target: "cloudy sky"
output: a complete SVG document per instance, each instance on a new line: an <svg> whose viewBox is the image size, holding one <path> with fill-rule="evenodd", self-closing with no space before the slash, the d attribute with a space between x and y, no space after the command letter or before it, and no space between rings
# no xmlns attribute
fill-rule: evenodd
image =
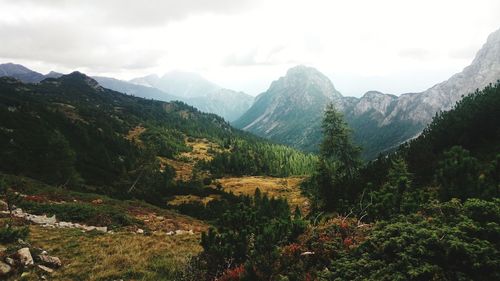
<svg viewBox="0 0 500 281"><path fill-rule="evenodd" d="M500 0L421 0L417 1L387 0L346 1L320 0L151 0L138 1L118 0L0 0L0 62L16 62L43 73L53 70L64 72L79 70L92 75L102 75L128 79L153 73L160 74L173 70L181 70L195 72L224 87L247 92L254 95L266 90L270 82L283 75L290 66L303 64L315 67L327 75L344 95L359 96L370 89L394 94L421 91L447 78L469 64L490 33L500 28Z"/></svg>

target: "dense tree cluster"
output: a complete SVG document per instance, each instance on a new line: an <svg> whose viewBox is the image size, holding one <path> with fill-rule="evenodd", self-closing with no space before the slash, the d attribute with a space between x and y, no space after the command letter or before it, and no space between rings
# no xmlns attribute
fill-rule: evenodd
<svg viewBox="0 0 500 281"><path fill-rule="evenodd" d="M310 174L313 170L317 157L313 155L300 152L292 148L286 146L268 143L257 139L253 140L246 140L237 138L228 140L224 143L228 150L217 154L212 161L201 163L201 167L208 169L211 173L217 177L225 175L234 175L238 176L245 175L268 175L280 177L294 175L305 175Z"/></svg>

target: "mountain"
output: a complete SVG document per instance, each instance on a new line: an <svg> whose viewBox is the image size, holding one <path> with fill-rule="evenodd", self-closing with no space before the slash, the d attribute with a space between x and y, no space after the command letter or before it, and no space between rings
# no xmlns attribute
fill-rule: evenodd
<svg viewBox="0 0 500 281"><path fill-rule="evenodd" d="M166 101L179 100L179 98L175 96L169 94L156 88L149 86L140 85L125 81L113 78L97 76L92 77L101 85L106 88L123 93L140 97L148 99L153 99L161 101Z"/></svg>
<svg viewBox="0 0 500 281"><path fill-rule="evenodd" d="M252 104L254 98L247 94L223 88L205 79L198 74L186 72L174 71L165 74L161 78L156 75L150 75L130 80L130 82L139 85L153 87L178 97L178 100L185 102L195 107L204 112L213 113L223 117L229 121L233 121L240 117Z"/></svg>
<svg viewBox="0 0 500 281"><path fill-rule="evenodd" d="M143 86L128 82L112 78L95 76L97 77L93 77L99 84L106 88L116 91L132 95L149 99L154 99L164 101L179 100L179 98L152 87ZM47 78L58 78L63 76L64 74L52 71L45 75L29 69L21 65L10 63L0 65L0 76L13 77L25 83L38 83Z"/></svg>
<svg viewBox="0 0 500 281"><path fill-rule="evenodd" d="M456 74L447 80L438 84L423 92L399 95L398 99L383 97L387 106L378 116L368 116L355 111L346 112L346 116L355 132L355 140L365 148L364 155L368 158L373 158L379 153L394 149L402 143L419 135L425 127L439 111L446 111L451 109L462 97L472 93L500 79L500 29L490 34L486 42L478 52L470 65L464 68L462 72ZM366 94L358 101L357 105L367 102ZM382 100L368 102L375 105Z"/></svg>
<svg viewBox="0 0 500 281"><path fill-rule="evenodd" d="M204 112L213 113L223 117L230 122L239 118L252 105L254 98L243 92L238 92L228 89L220 88L201 96L179 99L193 106Z"/></svg>
<svg viewBox="0 0 500 281"><path fill-rule="evenodd" d="M100 192L119 195L125 188L130 187L146 167L149 176L143 175L138 183L143 188L154 185L149 180L159 181L167 185L167 176L173 178L169 173L158 179L157 169L160 165L155 156L171 157L179 152L189 150L184 141L186 137L203 138L217 140L235 135L235 130L221 118L213 114L205 114L186 104L174 102L169 103L130 96L104 88L95 80L77 71L58 78L47 78L36 84L25 84L18 80L10 77L0 77L0 171L39 179L49 183L62 183L69 181L99 187ZM128 135L138 130L137 142L128 140Z"/></svg>
<svg viewBox="0 0 500 281"><path fill-rule="evenodd" d="M336 91L334 95L331 94L333 86L328 78L314 69L302 66L290 69L285 77L273 82L268 90L257 97L255 103L241 118L234 122L235 126L281 143L285 143L304 150L311 151L317 150L321 135L320 128L323 110L327 102L333 102L339 110L343 112L349 125L353 129L355 142L363 147L363 155L365 159L372 159L381 153L393 150L406 141L419 135L437 112L449 109L464 96L495 82L500 78L500 29L489 36L487 41L478 53L472 63L461 72L423 92L404 94L398 97L374 91L367 92L360 98L344 97ZM311 79L312 75L317 79Z"/></svg>
<svg viewBox="0 0 500 281"><path fill-rule="evenodd" d="M207 93L212 92L220 88L219 86L205 79L200 75L195 73L176 71L168 72L160 78L156 75L151 75L139 78L132 79L130 82L142 85L154 87L181 98L188 98L205 96Z"/></svg>
<svg viewBox="0 0 500 281"><path fill-rule="evenodd" d="M43 74L33 71L21 65L17 64L9 63L0 64L0 77L13 77L17 79L26 83L35 83L39 82L45 78L47 78Z"/></svg>
<svg viewBox="0 0 500 281"><path fill-rule="evenodd" d="M273 82L267 91L257 96L253 105L244 115L234 122L235 126L272 140L303 149L312 150L311 144L315 142L319 128L318 120L322 117L324 107L331 102L339 103L342 97L328 78L314 68L303 66L299 66L289 69L285 76Z"/></svg>
<svg viewBox="0 0 500 281"><path fill-rule="evenodd" d="M422 123L426 124L430 121L437 111L448 110L452 108L454 104L464 96L483 88L491 83L495 83L500 77L500 29L489 35L487 41L477 53L472 63L461 72L454 75L448 80L438 84L421 93L400 95L394 109L385 119L383 123L387 124L397 120L410 120L416 123Z"/></svg>

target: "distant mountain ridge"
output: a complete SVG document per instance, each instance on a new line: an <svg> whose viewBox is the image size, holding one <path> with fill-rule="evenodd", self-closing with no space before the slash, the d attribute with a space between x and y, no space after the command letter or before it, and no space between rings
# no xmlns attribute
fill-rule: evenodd
<svg viewBox="0 0 500 281"><path fill-rule="evenodd" d="M12 63L6 63L4 64L0 64L0 77L12 77L26 83L37 83L48 77L40 73L31 70L21 65ZM51 73L47 74L51 77L55 74Z"/></svg>
<svg viewBox="0 0 500 281"><path fill-rule="evenodd" d="M472 63L461 72L423 92L404 94L398 97L374 91L368 92L360 98L344 97L337 92L337 95L331 95L332 82L318 71L308 67L301 66L290 69L286 76L274 81L267 91L258 96L253 106L239 119L234 122L236 126L272 140L310 151L317 151L321 138L320 125L324 108L328 102L333 102L338 109L343 112L354 133L354 140L364 148L363 154L366 159L372 159L380 153L390 151L409 139L418 136L438 111L449 110L463 96L482 88L500 79L500 29L489 36L487 41L479 51ZM316 84L311 84L310 74L323 79L313 79ZM290 83L283 83L283 81L294 81L293 89ZM292 118L290 112L295 112L297 116ZM302 77L302 81L294 79L292 77ZM302 72L298 76L295 72ZM314 91L310 90L313 85Z"/></svg>
<svg viewBox="0 0 500 281"><path fill-rule="evenodd" d="M233 121L238 118L252 105L254 97L242 92L238 92L220 87L197 74L181 72L172 72L160 77L156 75L151 75L126 81L109 77L95 76L92 77L104 87L116 91L140 97L162 101L171 101L175 100L182 101L198 109L203 112L214 113L224 118L229 121ZM18 64L8 63L0 64L0 77L6 76L15 78L25 83L38 83L47 78L59 78L64 74L52 71L45 75L32 70Z"/></svg>
<svg viewBox="0 0 500 281"><path fill-rule="evenodd" d="M177 71L173 71L165 74L161 77L155 74L130 80L130 82L146 86L154 87L182 98L187 98L203 96L208 92L212 92L220 88L219 86L205 79L200 75L196 73Z"/></svg>
<svg viewBox="0 0 500 281"><path fill-rule="evenodd" d="M166 101L179 100L179 98L173 95L171 95L165 92L153 87L140 85L117 79L108 77L96 76L91 77L96 80L100 84L104 87L116 91L139 97L150 99L153 99L161 101Z"/></svg>
<svg viewBox="0 0 500 281"><path fill-rule="evenodd" d="M228 89L223 88L205 79L200 75L195 73L176 71L172 71L160 77L157 75L150 75L133 79L129 82L139 85L153 87L175 96L180 100L195 107L204 112L214 113L223 117L229 121L233 121L240 117L253 103L254 97L242 92L238 92Z"/></svg>

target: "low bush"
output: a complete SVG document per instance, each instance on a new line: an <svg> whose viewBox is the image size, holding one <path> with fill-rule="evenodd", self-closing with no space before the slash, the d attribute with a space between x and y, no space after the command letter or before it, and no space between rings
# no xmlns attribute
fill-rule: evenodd
<svg viewBox="0 0 500 281"><path fill-rule="evenodd" d="M1 228L0 229L0 242L3 243L11 243L16 241L19 239L25 240L29 234L29 228L27 227L14 227L10 225L7 225Z"/></svg>

